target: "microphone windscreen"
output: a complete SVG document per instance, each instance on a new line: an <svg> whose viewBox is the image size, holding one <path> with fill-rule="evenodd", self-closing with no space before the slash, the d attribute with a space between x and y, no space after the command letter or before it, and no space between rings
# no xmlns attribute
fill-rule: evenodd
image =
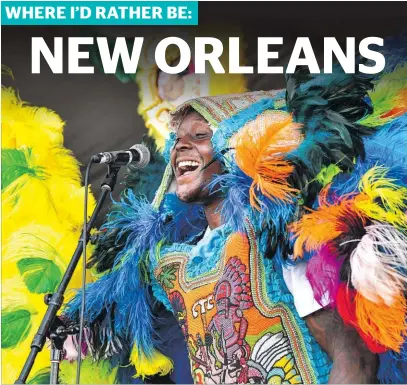
<svg viewBox="0 0 407 385"><path fill-rule="evenodd" d="M129 168L140 169L145 167L149 164L150 160L150 152L148 148L143 144L136 144L131 147L131 149L137 150L140 155L140 160L141 161L132 163L128 164Z"/></svg>

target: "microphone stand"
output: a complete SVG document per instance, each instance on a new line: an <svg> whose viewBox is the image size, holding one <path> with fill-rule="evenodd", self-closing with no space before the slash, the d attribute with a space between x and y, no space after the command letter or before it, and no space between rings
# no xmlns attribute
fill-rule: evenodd
<svg viewBox="0 0 407 385"><path fill-rule="evenodd" d="M15 384L25 384L36 359L37 355L42 349L46 341L46 337L50 337L52 342L51 363L52 372L51 381L57 384L59 364L62 358L62 346L67 334L72 334L68 331L61 330L61 320L56 316L63 303L64 298L64 294L71 279L82 254L83 248L83 231L75 251L60 283L55 293L45 295L45 302L48 306L47 310L35 335L31 344L31 350ZM108 165L108 171L101 185L101 191L95 208L90 219L86 225L86 243L88 242L91 229L101 209L108 194L113 191L117 180L117 176L121 166L114 166ZM62 338L62 342L55 337L60 334L58 337ZM79 354L81 354L81 348L79 345ZM92 157L91 162L94 162ZM72 333L75 333L73 328Z"/></svg>

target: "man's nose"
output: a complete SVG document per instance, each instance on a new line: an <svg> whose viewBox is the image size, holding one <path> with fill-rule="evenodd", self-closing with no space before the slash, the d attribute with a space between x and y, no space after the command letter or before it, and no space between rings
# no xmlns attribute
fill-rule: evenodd
<svg viewBox="0 0 407 385"><path fill-rule="evenodd" d="M181 138L179 138L175 147L177 151L179 151L188 150L192 148L191 138L190 135L185 135Z"/></svg>

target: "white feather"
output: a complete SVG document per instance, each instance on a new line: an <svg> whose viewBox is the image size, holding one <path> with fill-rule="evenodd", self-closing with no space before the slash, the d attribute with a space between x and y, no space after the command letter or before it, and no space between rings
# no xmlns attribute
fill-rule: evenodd
<svg viewBox="0 0 407 385"><path fill-rule="evenodd" d="M379 303L384 302L386 305L391 306L395 298L403 294L407 281L407 239L406 235L391 225L374 222L374 224L366 227L366 233L362 238L356 248L352 253L350 258L351 270L351 281L355 289L366 298L374 302Z"/></svg>

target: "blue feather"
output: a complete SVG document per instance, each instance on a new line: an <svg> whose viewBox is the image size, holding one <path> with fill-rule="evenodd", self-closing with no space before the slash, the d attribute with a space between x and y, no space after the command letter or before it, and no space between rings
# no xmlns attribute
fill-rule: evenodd
<svg viewBox="0 0 407 385"><path fill-rule="evenodd" d="M168 139L166 140L164 149L163 150L163 156L166 162L169 163L172 149L175 144L176 139L176 135L174 132L170 132L169 135Z"/></svg>
<svg viewBox="0 0 407 385"><path fill-rule="evenodd" d="M273 231L280 235L285 229L285 224L289 222L297 208L297 203L292 203L288 204L275 199L270 199L263 195L258 191L257 196L260 202L261 210L260 212L250 207L249 198L249 190L252 183L253 179L245 174L237 165L234 160L229 160L227 167L229 172L224 174L215 176L209 186L212 193L217 189L224 193L224 199L220 209L220 213L222 220L232 231L245 231L245 218L249 216L257 229L261 230L265 227L272 227Z"/></svg>
<svg viewBox="0 0 407 385"><path fill-rule="evenodd" d="M152 353L153 347L158 347L158 341L155 335L152 325L152 319L150 307L150 302L146 286L140 283L139 278L138 266L130 258L125 266L102 277L93 283L87 284L86 296L85 320L89 324L95 321L99 315L106 311L108 315L100 336L93 336L102 340L107 336L113 337L118 336L130 341L148 356ZM70 303L69 302L64 311L64 315L71 319L77 319L81 303L82 296L79 292Z"/></svg>
<svg viewBox="0 0 407 385"><path fill-rule="evenodd" d="M160 207L160 211L167 221L165 229L164 238L173 243L181 242L188 243L204 230L206 229L208 225L202 205L187 203L182 201L177 197L175 193L167 193Z"/></svg>
<svg viewBox="0 0 407 385"><path fill-rule="evenodd" d="M213 193L218 190L222 191L225 197L220 208L221 221L232 229L232 231L245 232L245 219L248 213L249 207L249 189L252 182L252 179L241 171L237 166L235 162L230 162L228 166L230 172L220 175L215 175L208 187L211 193Z"/></svg>
<svg viewBox="0 0 407 385"><path fill-rule="evenodd" d="M136 197L132 190L127 189L119 202L115 202L114 208L108 216L107 222L102 226L102 230L107 230L120 229L117 238L117 242L126 236L125 247L116 257L115 264L119 263L125 257L136 255L140 258L145 256L146 252L150 251L150 255L154 255L155 247L158 242L162 239L164 232L164 218L158 211L154 210L151 204L143 197Z"/></svg>
<svg viewBox="0 0 407 385"><path fill-rule="evenodd" d="M377 376L380 382L386 384L407 384L407 341L405 341L401 349L400 354L393 351L389 351L385 353L379 354L379 367L378 371Z"/></svg>
<svg viewBox="0 0 407 385"><path fill-rule="evenodd" d="M150 268L154 265L154 258L156 246L160 241L184 242L203 230L207 225L201 206L183 203L173 194L167 194L159 210L155 210L146 199L136 197L129 188L119 202L115 202L114 210L109 214L108 220L102 227L107 230L120 229L117 238L117 242L126 236L125 247L116 257L114 269L93 283L87 284L85 318L88 324L92 323L106 310L108 319L99 337L102 342L106 335L111 337L118 336L131 341L148 356L158 344L152 325L152 319L150 307L150 297L148 292L148 275L143 275L141 262L145 261ZM82 296L79 292L66 307L64 313L68 318L77 319L81 303Z"/></svg>
<svg viewBox="0 0 407 385"><path fill-rule="evenodd" d="M370 137L364 138L364 143L366 154L364 159L358 158L352 173L346 174L340 174L335 177L332 186L332 191L337 195L343 195L358 191L358 185L361 178L368 170L377 165L387 167L389 170L387 175L391 178L398 180L400 184L407 186L407 114L404 115L383 126L377 133Z"/></svg>

